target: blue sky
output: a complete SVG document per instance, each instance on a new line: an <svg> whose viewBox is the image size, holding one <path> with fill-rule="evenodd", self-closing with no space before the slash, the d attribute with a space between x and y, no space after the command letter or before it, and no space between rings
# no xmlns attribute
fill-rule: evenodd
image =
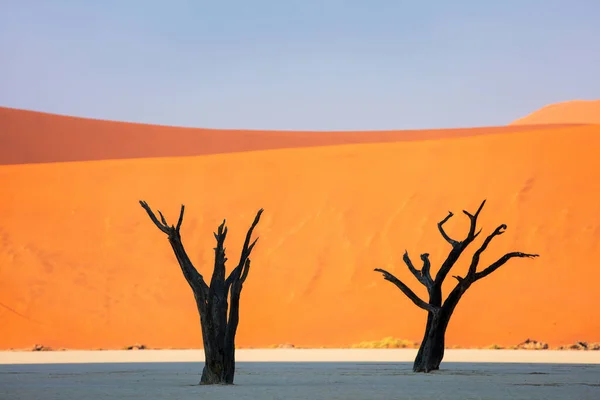
<svg viewBox="0 0 600 400"><path fill-rule="evenodd" d="M363 130L432 128L503 125L549 103L575 99L600 99L600 0L525 0L517 1L433 0L395 1L373 0L261 0L167 1L3 0L0 9L0 106L4 106L103 119L198 127L302 130Z"/></svg>

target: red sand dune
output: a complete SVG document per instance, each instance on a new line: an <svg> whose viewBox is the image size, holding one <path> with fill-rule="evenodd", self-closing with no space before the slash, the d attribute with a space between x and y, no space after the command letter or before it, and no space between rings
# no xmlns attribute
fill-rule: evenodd
<svg viewBox="0 0 600 400"><path fill-rule="evenodd" d="M402 254L407 248L416 261L420 252L429 252L435 268L450 249L437 232L436 224L451 209L456 215L447 226L450 235L459 238L468 224L460 210L476 208L482 198L489 200L480 220L485 235L501 223L509 224L506 234L496 239L483 257L482 264L512 250L540 253L540 259L513 261L471 288L458 307L448 332L448 345L515 344L529 337L559 345L579 340L600 341L600 312L597 308L600 252L600 157L600 126L519 130L498 127L495 134L450 139L260 151L205 156L0 166L0 241L0 348L25 347L38 343L55 347L84 348L118 348L138 342L154 347L201 347L201 336L192 294L182 277L165 236L154 227L137 201L143 198L173 221L182 202L188 206L182 232L190 256L202 273L210 274L214 231L224 217L230 228L227 245L230 260L238 258L243 235L259 207L266 209L256 233L261 237L253 256L253 268L243 291L238 345L257 347L286 342L308 346L341 346L391 336L420 341L426 315L372 269L389 268L421 295L425 292L402 264ZM64 119L76 133L92 122ZM103 158L103 152L85 154ZM465 271L464 260L456 273ZM446 291L455 283L449 278Z"/></svg>
<svg viewBox="0 0 600 400"><path fill-rule="evenodd" d="M79 118L0 107L0 164L15 164L155 157L171 157L201 155L267 149L306 147L355 143L394 142L398 141L436 139L444 137L459 137L513 131L522 131L523 127L497 127L439 130L386 131L366 132L315 132L227 130L182 128L117 122Z"/></svg>
<svg viewBox="0 0 600 400"><path fill-rule="evenodd" d="M554 124L600 124L600 100L575 100L548 105L522 118L516 120L510 124L510 126L527 125Z"/></svg>

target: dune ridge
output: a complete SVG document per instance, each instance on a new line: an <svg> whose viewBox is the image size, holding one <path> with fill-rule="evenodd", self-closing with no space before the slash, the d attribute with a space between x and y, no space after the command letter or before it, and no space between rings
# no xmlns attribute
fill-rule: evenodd
<svg viewBox="0 0 600 400"><path fill-rule="evenodd" d="M510 123L509 126L529 125L552 124L600 124L600 100L572 100L548 105Z"/></svg>
<svg viewBox="0 0 600 400"><path fill-rule="evenodd" d="M256 232L260 239L253 256L253 268L242 295L241 321L237 341L240 347L267 347L278 342L304 346L342 346L392 336L420 342L426 315L372 269L378 267L390 269L421 295L425 293L401 262L405 248L416 261L421 252L429 252L435 269L449 250L435 225L451 209L456 215L448 226L448 234L460 238L467 224L459 210L475 208L485 197L488 201L480 220L485 233L506 222L509 230L492 244L481 263L491 262L506 251L518 250L542 254L537 260L515 260L471 288L459 305L448 331L447 344L464 346L511 345L531 336L555 346L581 340L600 341L600 317L589 305L597 303L600 251L600 184L597 178L600 162L595 152L600 146L600 125L511 131L508 127L502 135L484 135L447 139L257 151L203 156L0 166L0 181L5 193L0 203L0 323L3 327L0 349L31 347L34 343L77 349L116 348L141 342L152 348L201 348L199 323L191 292L184 281L164 235L153 226L137 202L142 198L173 221L182 202L187 210L182 232L188 253L202 274L210 274L214 231L224 217L230 228L227 245L230 260L237 257L246 230L258 208L266 209ZM465 273L463 260L456 273ZM455 284L449 278L445 292Z"/></svg>
<svg viewBox="0 0 600 400"><path fill-rule="evenodd" d="M330 132L274 131L186 128L109 121L65 116L39 112L0 107L0 165L13 164L42 163L134 158L190 156L271 149L366 143L423 140L522 131L521 126L431 130Z"/></svg>

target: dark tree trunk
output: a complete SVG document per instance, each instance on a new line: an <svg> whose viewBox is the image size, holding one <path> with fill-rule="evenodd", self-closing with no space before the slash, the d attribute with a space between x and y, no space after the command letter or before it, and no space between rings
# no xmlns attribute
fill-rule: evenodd
<svg viewBox="0 0 600 400"><path fill-rule="evenodd" d="M443 303L442 300L442 283L469 244L475 240L482 230L476 232L477 219L485 203L484 200L477 211L473 214L463 211L470 219L470 227L466 238L461 241L453 240L445 231L443 226L453 215L452 211L442 220L438 224L438 229L443 237L452 247L446 259L441 266L434 279L429 271L431 266L428 253L422 253L423 267L419 270L415 268L407 252L405 252L403 259L410 271L419 282L425 286L429 294L429 302L425 302L418 296L405 284L389 272L382 269L375 269L375 271L382 273L385 279L391 282L403 292L414 304L428 312L426 330L413 366L413 372L428 372L438 370L444 355L445 345L445 334L451 317L460 299L467 289L475 282L489 275L503 265L512 258L527 258L538 257L538 255L518 252L512 252L505 255L481 271L477 272L480 257L494 237L501 235L506 228L505 224L498 226L495 231L490 234L472 257L468 272L464 277L454 276L458 283Z"/></svg>
<svg viewBox="0 0 600 400"><path fill-rule="evenodd" d="M205 357L205 362L200 381L200 385L209 384L233 384L234 376L234 362L233 360L234 354L229 355L225 349L225 341L224 335L220 335L216 332L214 324L211 319L212 313L208 312L207 307L202 307L198 307L201 318L203 346ZM227 309L226 303L219 306L226 311ZM216 311L224 311L220 309Z"/></svg>
<svg viewBox="0 0 600 400"><path fill-rule="evenodd" d="M443 305L439 306L435 311L428 313L426 330L413 366L413 372L423 372L427 373L433 371L438 370L444 355L445 345L445 335L452 315L460 299L470 285L469 281L460 280L459 283L449 295ZM439 305L441 297L441 289L434 287L431 292L430 300L430 304Z"/></svg>
<svg viewBox="0 0 600 400"><path fill-rule="evenodd" d="M444 355L445 343L445 333L447 325L439 314L429 313L427 323L426 330L414 363L413 368L413 372L428 372L438 370Z"/></svg>
<svg viewBox="0 0 600 400"><path fill-rule="evenodd" d="M226 319L228 306L227 301L227 297L219 297L212 303L218 305L208 312L208 310L203 311L202 303L198 307L200 315L204 315L204 322L202 325L203 338L205 357L205 364L202 374L200 384L233 384L234 380L235 366L235 345L234 341L239 321L239 307L242 284L248 273L244 274L237 281L231 284L230 293L231 304L229 306L229 317L225 325L219 325ZM217 326L224 326L224 329L217 328ZM217 324L213 323L216 316ZM249 261L247 265L249 268Z"/></svg>
<svg viewBox="0 0 600 400"><path fill-rule="evenodd" d="M202 372L200 383L201 385L220 384L233 384L234 380L235 360L226 356L224 352L216 353L213 352L211 355L205 355L205 365ZM212 350L218 350L218 344L213 343L214 348Z"/></svg>
<svg viewBox="0 0 600 400"><path fill-rule="evenodd" d="M146 203L140 200L140 203L156 226L167 235L170 243L184 275L194 294L200 318L205 359L205 363L201 377L200 384L233 384L235 371L235 336L239 321L239 311L240 297L243 285L248 275L250 266L250 254L258 239L250 243L253 230L258 223L263 210L259 210L246 236L239 262L226 279L225 267L226 259L224 244L227 232L224 221L218 228L218 232L214 234L217 244L215 248L215 263L211 281L209 286L194 267L188 257L181 241L180 228L183 220L184 206L182 206L177 226L169 225L159 210L160 222ZM227 304L230 297L231 305Z"/></svg>

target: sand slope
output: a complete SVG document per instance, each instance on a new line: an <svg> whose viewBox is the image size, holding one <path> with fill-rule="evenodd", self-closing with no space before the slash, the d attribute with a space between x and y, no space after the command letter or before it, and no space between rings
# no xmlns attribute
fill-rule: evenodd
<svg viewBox="0 0 600 400"><path fill-rule="evenodd" d="M516 120L511 123L510 126L527 125L552 124L563 124L567 123L576 124L600 124L600 100L576 100L552 104L544 107L522 118Z"/></svg>
<svg viewBox="0 0 600 400"><path fill-rule="evenodd" d="M412 140L427 140L450 137L460 137L508 131L505 127L477 128L442 130L386 131L374 132L305 132L198 129L115 122L72 117L0 107L0 164L14 164L154 157L199 155L269 149L321 146L335 144L389 142ZM523 127L516 126L509 129L513 131L521 131Z"/></svg>
<svg viewBox="0 0 600 400"><path fill-rule="evenodd" d="M57 347L86 348L117 348L139 342L158 347L201 346L200 331L192 295L181 274L164 235L154 227L136 201L143 198L173 221L182 202L188 207L182 231L190 256L203 274L211 270L214 228L226 216L230 229L227 246L232 262L238 257L242 238L258 207L266 210L256 232L261 236L253 258L253 268L242 295L242 318L237 340L240 346L264 346L286 342L309 346L341 346L391 335L414 340L421 338L425 314L371 269L378 267L389 268L423 296L424 292L400 261L406 248L417 261L419 252L429 252L435 268L450 248L437 233L436 224L451 209L457 214L448 226L449 234L459 238L467 224L459 210L475 208L484 197L489 201L481 219L485 234L501 223L508 223L508 232L493 243L481 263L490 262L504 252L515 250L541 253L540 259L514 261L470 289L457 310L448 332L448 345L513 344L529 337L557 344L581 340L600 341L600 314L592 305L598 303L600 236L599 126L515 132L455 139L262 151L194 157L1 166L0 181L4 193L0 202L0 303L0 348L31 346L35 342Z"/></svg>

